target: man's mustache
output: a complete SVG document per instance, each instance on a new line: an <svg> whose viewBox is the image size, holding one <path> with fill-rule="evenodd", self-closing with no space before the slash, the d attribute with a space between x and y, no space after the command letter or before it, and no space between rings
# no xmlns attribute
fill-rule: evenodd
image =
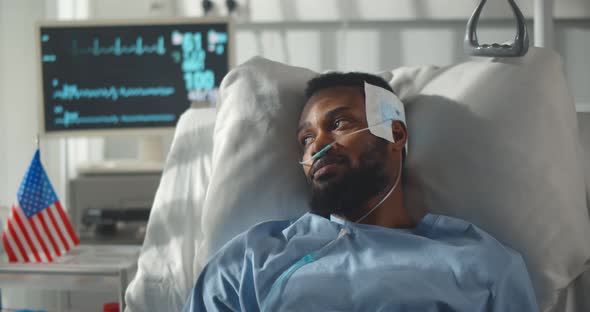
<svg viewBox="0 0 590 312"><path fill-rule="evenodd" d="M349 162L349 159L345 156L341 154L337 154L333 152L329 153L325 155L314 161L311 167L310 172L310 178L314 176L316 171L320 169L325 166L332 164L341 164Z"/></svg>

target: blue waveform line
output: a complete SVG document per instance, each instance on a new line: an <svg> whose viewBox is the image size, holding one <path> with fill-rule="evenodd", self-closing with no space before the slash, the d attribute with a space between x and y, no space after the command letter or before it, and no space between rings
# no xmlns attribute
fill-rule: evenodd
<svg viewBox="0 0 590 312"><path fill-rule="evenodd" d="M135 40L135 44L127 45L122 45L120 37L115 38L113 44L109 46L103 47L100 45L100 41L98 38L94 38L92 46L86 48L78 47L77 39L72 41L72 55L80 55L91 54L95 56L106 55L117 55L115 56L134 54L140 56L146 54L151 54L164 55L166 51L164 36L159 36L156 43L152 45L144 45L142 36L140 36Z"/></svg>
<svg viewBox="0 0 590 312"><path fill-rule="evenodd" d="M171 114L150 114L148 115L144 114L141 114L137 115L122 115L121 118L121 122L126 123L150 122L167 122L174 121L175 119L175 115Z"/></svg>
<svg viewBox="0 0 590 312"><path fill-rule="evenodd" d="M54 91L52 98L62 100L96 99L100 98L115 101L120 98L141 97L156 97L154 96L164 97L169 96L175 93L175 88L166 86L148 87L115 87L115 86L95 88L80 88L75 84L63 84L61 89Z"/></svg>
<svg viewBox="0 0 590 312"><path fill-rule="evenodd" d="M97 125L104 124L102 125L110 124L108 125L119 124L145 123L168 122L172 122L176 120L176 116L173 114L145 114L123 115L108 115L86 116L80 116L78 111L65 111L63 116L54 119L54 125L62 125L67 128L71 125L90 125L94 124Z"/></svg>
<svg viewBox="0 0 590 312"><path fill-rule="evenodd" d="M42 56L42 62L55 62L57 58L57 56L53 54L47 54Z"/></svg>

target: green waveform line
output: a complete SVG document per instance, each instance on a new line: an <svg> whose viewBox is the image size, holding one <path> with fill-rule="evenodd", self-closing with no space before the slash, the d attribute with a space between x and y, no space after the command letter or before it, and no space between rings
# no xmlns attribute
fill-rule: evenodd
<svg viewBox="0 0 590 312"><path fill-rule="evenodd" d="M164 36L159 36L156 43L149 45L145 45L141 36L136 39L134 44L128 45L123 45L120 37L115 38L112 45L104 47L100 45L100 41L97 37L93 41L92 46L84 48L85 47L78 47L77 39L72 41L72 55L85 55L90 54L95 56L108 55L113 55L117 56L134 54L138 56L146 54L151 54L164 55L166 51Z"/></svg>
<svg viewBox="0 0 590 312"><path fill-rule="evenodd" d="M108 87L88 88L80 88L75 84L65 84L60 87L62 88L53 91L53 99L65 100L96 99L96 98L109 99L116 102L119 98L142 97L165 97L173 95L175 92L175 88L168 86L142 87L118 87L112 86Z"/></svg>

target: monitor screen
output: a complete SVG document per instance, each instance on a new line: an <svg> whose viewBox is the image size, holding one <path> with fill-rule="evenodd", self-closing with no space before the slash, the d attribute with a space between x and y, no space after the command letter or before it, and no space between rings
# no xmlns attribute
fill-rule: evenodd
<svg viewBox="0 0 590 312"><path fill-rule="evenodd" d="M206 21L193 20L173 23L154 22L150 23L118 24L114 23L95 25L70 23L55 25L40 25L39 32L41 75L42 128L45 134L87 131L123 130L150 128L167 128L174 127L180 115L193 104L204 106L214 106L220 82L231 67L231 35L228 20Z"/></svg>

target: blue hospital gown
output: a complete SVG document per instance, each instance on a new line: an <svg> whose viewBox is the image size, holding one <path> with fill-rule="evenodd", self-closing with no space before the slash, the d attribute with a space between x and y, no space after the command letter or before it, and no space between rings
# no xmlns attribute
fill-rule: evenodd
<svg viewBox="0 0 590 312"><path fill-rule="evenodd" d="M183 311L425 311L514 311L523 312L539 310L524 262L518 253L504 246L484 231L462 220L428 213L414 229L394 229L348 222L334 217L326 219L311 212L294 221L274 221L262 223L234 238L215 254L201 273Z"/></svg>

